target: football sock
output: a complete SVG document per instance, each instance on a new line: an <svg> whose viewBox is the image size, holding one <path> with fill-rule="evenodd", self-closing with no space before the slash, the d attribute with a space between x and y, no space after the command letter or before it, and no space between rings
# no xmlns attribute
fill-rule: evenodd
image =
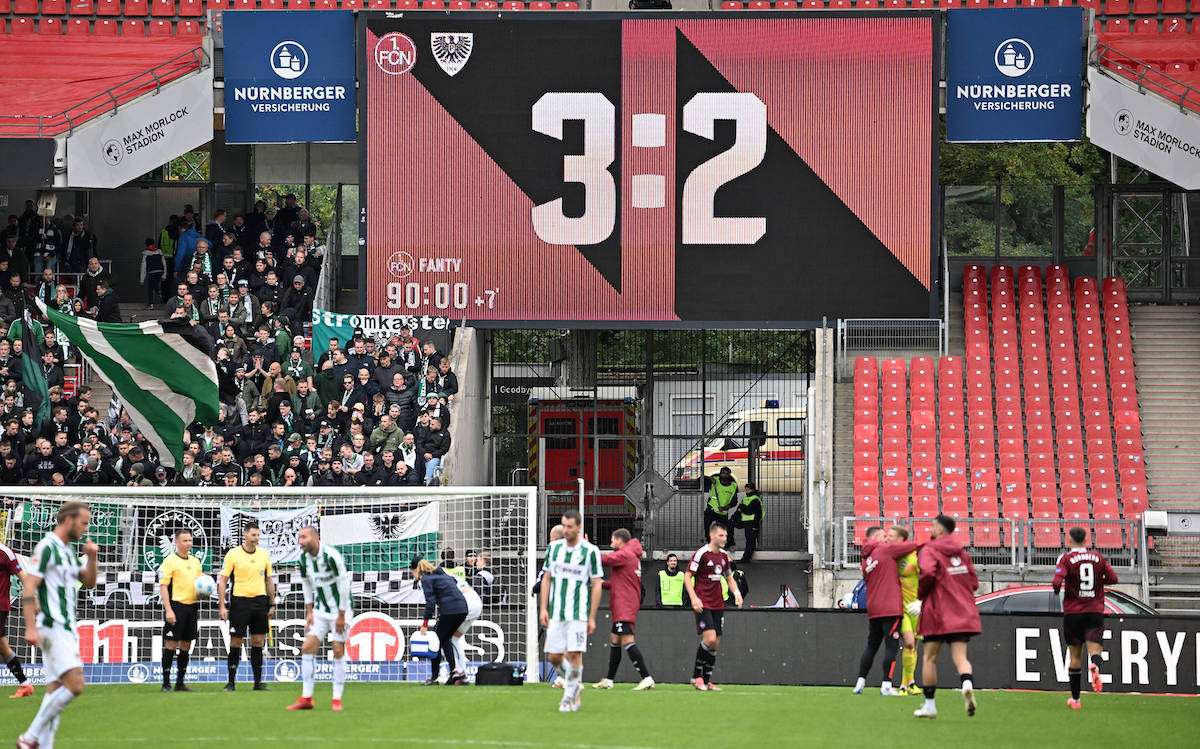
<svg viewBox="0 0 1200 749"><path fill-rule="evenodd" d="M341 700L343 694L346 677L346 658L344 654L342 657L333 659L332 681L332 698L335 700Z"/></svg>
<svg viewBox="0 0 1200 749"><path fill-rule="evenodd" d="M914 648L904 648L902 652L902 684L907 685L914 681L915 668L917 659L915 646Z"/></svg>
<svg viewBox="0 0 1200 749"><path fill-rule="evenodd" d="M705 652L702 645L697 648L694 662L693 675L693 679L698 678L702 678L703 674L703 666L705 658Z"/></svg>
<svg viewBox="0 0 1200 749"><path fill-rule="evenodd" d="M53 718L48 725L39 738L39 749L54 749L55 738L61 718L61 714Z"/></svg>
<svg viewBox="0 0 1200 749"><path fill-rule="evenodd" d="M438 652L431 660L431 675L435 680L440 676L442 661L442 656L440 648Z"/></svg>
<svg viewBox="0 0 1200 749"><path fill-rule="evenodd" d="M241 646L237 647L230 647L227 659L228 683L233 684L236 680L237 672L241 657Z"/></svg>
<svg viewBox="0 0 1200 749"><path fill-rule="evenodd" d="M21 663L15 653L12 653L9 658L6 664L8 668L18 683L22 685L27 682L27 678L25 674Z"/></svg>
<svg viewBox="0 0 1200 749"><path fill-rule="evenodd" d="M701 648L704 652L704 658L702 678L707 683L711 682L717 654L715 650L710 649L702 643Z"/></svg>
<svg viewBox="0 0 1200 749"><path fill-rule="evenodd" d="M178 669L176 679L176 684L180 686L184 684L187 667L190 659L190 652L181 650L177 656Z"/></svg>
<svg viewBox="0 0 1200 749"><path fill-rule="evenodd" d="M621 659L622 650L620 644L610 643L609 660L607 678L612 681L615 678Z"/></svg>
<svg viewBox="0 0 1200 749"><path fill-rule="evenodd" d="M643 657L635 641L624 648L633 664L640 677L644 679L650 676L650 673Z"/></svg>
<svg viewBox="0 0 1200 749"><path fill-rule="evenodd" d="M565 698L573 701L578 696L582 679L582 665L576 666L567 662L566 674L567 672L566 681Z"/></svg>
<svg viewBox="0 0 1200 749"><path fill-rule="evenodd" d="M302 698L312 698L315 687L315 654L303 653L301 666L302 686Z"/></svg>
<svg viewBox="0 0 1200 749"><path fill-rule="evenodd" d="M1082 677L1082 669L1077 668L1068 670L1072 699L1078 700L1080 698Z"/></svg>
<svg viewBox="0 0 1200 749"><path fill-rule="evenodd" d="M55 692L46 694L37 713L26 732L26 736L37 738L40 742L44 741L43 736L47 730L51 728L54 719L60 715L62 711L76 696L68 689L60 686Z"/></svg>
<svg viewBox="0 0 1200 749"><path fill-rule="evenodd" d="M1099 669L1101 666L1101 657L1102 653L1096 653L1089 656L1089 663L1096 665Z"/></svg>
<svg viewBox="0 0 1200 749"><path fill-rule="evenodd" d="M170 686L172 666L175 656L175 651L172 649L164 648L162 651L162 677L164 686Z"/></svg>
<svg viewBox="0 0 1200 749"><path fill-rule="evenodd" d="M930 686L925 686L922 690L924 695L926 699L926 704L929 705L933 703L935 697L936 687Z"/></svg>
<svg viewBox="0 0 1200 749"><path fill-rule="evenodd" d="M466 674L466 659L465 648L462 637L453 637L452 644L455 656L456 666L457 670L462 674Z"/></svg>
<svg viewBox="0 0 1200 749"><path fill-rule="evenodd" d="M935 700L931 697L927 697L925 700L924 707L929 710L933 710L936 711L936 707Z"/></svg>
<svg viewBox="0 0 1200 749"><path fill-rule="evenodd" d="M960 674L961 686L964 691L973 689L973 681L972 674L969 672L967 673Z"/></svg>
<svg viewBox="0 0 1200 749"><path fill-rule="evenodd" d="M251 646L250 657L254 681L257 684L262 682L263 658L263 647Z"/></svg>

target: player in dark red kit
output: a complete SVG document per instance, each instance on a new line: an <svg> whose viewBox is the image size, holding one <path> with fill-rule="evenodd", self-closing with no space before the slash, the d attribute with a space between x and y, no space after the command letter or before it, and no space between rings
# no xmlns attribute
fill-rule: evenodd
<svg viewBox="0 0 1200 749"><path fill-rule="evenodd" d="M880 693L885 696L896 696L891 681L895 668L903 607L897 560L916 550L919 546L916 542L887 543L884 530L879 526L867 530L861 553L861 567L866 586L869 627L867 644L861 658L854 694L862 694L868 673L881 644L884 645L883 677Z"/></svg>
<svg viewBox="0 0 1200 749"><path fill-rule="evenodd" d="M937 660L942 644L948 644L954 664L960 676L965 707L968 717L976 713L971 662L967 658L967 643L972 636L981 632L980 619L974 596L979 581L971 559L953 534L957 523L951 516L939 515L931 526L931 541L922 546L918 558L920 573L917 599L908 606L908 614L919 617L918 634L925 639L922 679L925 704L913 713L918 718L937 718L935 695L937 680Z"/></svg>
<svg viewBox="0 0 1200 749"><path fill-rule="evenodd" d="M1063 630L1070 654L1068 672L1072 695L1067 705L1072 709L1081 709L1080 697L1082 676L1081 666L1083 645L1087 646L1089 679L1094 692L1100 692L1103 686L1098 661L1103 650L1105 586L1118 583L1118 577L1105 557L1098 552L1086 548L1087 531L1080 527L1073 527L1067 532L1073 545L1058 560L1053 581L1054 593L1064 590L1063 604L1064 622Z"/></svg>
<svg viewBox="0 0 1200 749"><path fill-rule="evenodd" d="M10 698L28 697L34 695L34 687L25 674L21 663L9 645L6 633L7 621L11 608L11 577L20 575L22 568L15 552L7 545L0 543L0 656L18 683L18 689Z"/></svg>
<svg viewBox="0 0 1200 749"><path fill-rule="evenodd" d="M731 558L724 548L728 534L726 525L718 520L709 525L709 543L696 551L685 573L684 584L694 612L701 641L696 653L692 683L700 691L722 691L711 680L723 625L724 599L721 582L723 578L733 595L736 606L741 607L743 602L742 596L730 569Z"/></svg>
<svg viewBox="0 0 1200 749"><path fill-rule="evenodd" d="M654 687L655 683L635 640L634 628L640 608L642 593L641 557L643 550L639 540L632 537L627 529L621 528L613 532L610 539L612 552L601 555L601 565L611 569L610 579L603 582L603 587L610 590L610 605L612 613L612 627L610 637L610 656L607 676L593 687L601 689L612 689L623 649L641 678L634 691L643 691Z"/></svg>

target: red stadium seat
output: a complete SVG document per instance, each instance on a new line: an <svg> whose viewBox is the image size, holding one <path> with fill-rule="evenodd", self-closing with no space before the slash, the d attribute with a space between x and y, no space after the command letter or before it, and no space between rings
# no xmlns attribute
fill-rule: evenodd
<svg viewBox="0 0 1200 749"><path fill-rule="evenodd" d="M311 8L309 0L286 0L286 9L291 10L307 10Z"/></svg>
<svg viewBox="0 0 1200 749"><path fill-rule="evenodd" d="M206 10L224 10L232 8L232 0L204 0L204 6Z"/></svg>
<svg viewBox="0 0 1200 749"><path fill-rule="evenodd" d="M174 0L151 0L150 9L151 16L156 17L171 17L175 15L175 5Z"/></svg>
<svg viewBox="0 0 1200 749"><path fill-rule="evenodd" d="M134 19L128 19L122 22L121 37L143 37L147 34L144 21Z"/></svg>
<svg viewBox="0 0 1200 749"><path fill-rule="evenodd" d="M534 10L552 10L552 4L546 0L537 0L529 3L529 9Z"/></svg>
<svg viewBox="0 0 1200 749"><path fill-rule="evenodd" d="M119 27L119 23L115 19L107 18L95 20L93 31L93 35L97 36L112 37L118 35Z"/></svg>
<svg viewBox="0 0 1200 749"><path fill-rule="evenodd" d="M1103 11L1105 15L1124 15L1130 13L1130 0L1104 0Z"/></svg>
<svg viewBox="0 0 1200 749"><path fill-rule="evenodd" d="M1133 33L1137 34L1152 35L1157 35L1159 31L1157 19L1144 18L1142 19L1136 19L1133 24L1132 29Z"/></svg>
<svg viewBox="0 0 1200 749"><path fill-rule="evenodd" d="M1122 34L1128 34L1130 31L1130 25L1128 20L1124 18L1111 18L1104 22L1104 32L1111 35Z"/></svg>
<svg viewBox="0 0 1200 749"><path fill-rule="evenodd" d="M1187 35L1187 19L1180 17L1171 17L1163 19L1162 30L1163 35Z"/></svg>
<svg viewBox="0 0 1200 749"><path fill-rule="evenodd" d="M204 15L204 5L203 0L178 0L178 15L182 17L200 17Z"/></svg>
<svg viewBox="0 0 1200 749"><path fill-rule="evenodd" d="M1092 534L1092 547L1103 549L1120 549L1125 547L1121 526L1116 524L1106 523L1097 523Z"/></svg>
<svg viewBox="0 0 1200 749"><path fill-rule="evenodd" d="M93 16L95 11L94 0L70 0L70 14L78 16Z"/></svg>
<svg viewBox="0 0 1200 749"><path fill-rule="evenodd" d="M122 12L121 7L121 0L98 0L96 11L96 15L104 17L111 17L120 16Z"/></svg>
<svg viewBox="0 0 1200 749"><path fill-rule="evenodd" d="M578 2L569 1L571 2L560 2L555 4L555 10L579 10Z"/></svg>
<svg viewBox="0 0 1200 749"><path fill-rule="evenodd" d="M39 15L39 9L38 0L13 0L12 5L12 12L21 15Z"/></svg>
<svg viewBox="0 0 1200 749"><path fill-rule="evenodd" d="M143 17L149 14L149 7L148 0L124 0L124 15L127 17ZM254 5L250 5L252 10Z"/></svg>
<svg viewBox="0 0 1200 749"><path fill-rule="evenodd" d="M910 503L906 492L890 492L885 488L883 500L883 516L889 518L907 518L911 516Z"/></svg>
<svg viewBox="0 0 1200 749"><path fill-rule="evenodd" d="M172 25L170 21L161 19L151 21L148 25L148 35L151 37L168 37L172 36Z"/></svg>
<svg viewBox="0 0 1200 749"><path fill-rule="evenodd" d="M1159 0L1132 0L1132 12L1137 15L1154 15L1158 13L1158 4Z"/></svg>
<svg viewBox="0 0 1200 749"><path fill-rule="evenodd" d="M972 544L977 547L992 548L997 548L1002 546L1000 529L1000 522L982 522L977 520L973 524L972 530L973 532Z"/></svg>
<svg viewBox="0 0 1200 749"><path fill-rule="evenodd" d="M37 30L39 35L44 36L61 36L63 33L63 24L62 19L43 17L39 20ZM72 19L84 24L84 29L83 34L86 35L90 32L87 21L80 19Z"/></svg>
<svg viewBox="0 0 1200 749"><path fill-rule="evenodd" d="M42 0L41 15L45 16L54 15L65 15L67 11L67 0Z"/></svg>
<svg viewBox="0 0 1200 749"><path fill-rule="evenodd" d="M746 6L741 2L736 2L733 0L724 0L721 4L721 10L742 10Z"/></svg>
<svg viewBox="0 0 1200 749"><path fill-rule="evenodd" d="M180 37L196 37L203 36L205 31L203 23L198 21L190 20L183 20L178 22L176 35Z"/></svg>
<svg viewBox="0 0 1200 749"><path fill-rule="evenodd" d="M1062 547L1062 533L1061 524L1057 522L1039 522L1035 521L1032 525L1033 533L1033 544L1034 548L1047 548L1058 549Z"/></svg>
<svg viewBox="0 0 1200 749"><path fill-rule="evenodd" d="M260 10L281 10L285 9L284 0L260 0Z"/></svg>

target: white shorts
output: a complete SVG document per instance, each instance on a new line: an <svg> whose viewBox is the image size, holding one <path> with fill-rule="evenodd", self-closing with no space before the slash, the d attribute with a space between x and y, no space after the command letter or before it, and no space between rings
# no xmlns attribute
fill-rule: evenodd
<svg viewBox="0 0 1200 749"><path fill-rule="evenodd" d="M39 628L41 643L40 647L45 668L45 675L47 682L57 681L65 674L74 669L82 668L78 634L73 631L68 631L53 627Z"/></svg>
<svg viewBox="0 0 1200 749"><path fill-rule="evenodd" d="M340 632L336 630L335 626L337 618L337 614L327 614L314 610L312 626L305 635L316 637L323 644L328 636L332 642L346 643L351 616L350 612L346 613L345 622L346 628Z"/></svg>
<svg viewBox="0 0 1200 749"><path fill-rule="evenodd" d="M546 634L544 651L548 653L587 652L587 621L569 621L551 620Z"/></svg>
<svg viewBox="0 0 1200 749"><path fill-rule="evenodd" d="M459 626L458 631L465 634L476 620L478 620L482 613L482 599L472 590L468 589L462 591L467 603L468 609L467 616L463 623Z"/></svg>

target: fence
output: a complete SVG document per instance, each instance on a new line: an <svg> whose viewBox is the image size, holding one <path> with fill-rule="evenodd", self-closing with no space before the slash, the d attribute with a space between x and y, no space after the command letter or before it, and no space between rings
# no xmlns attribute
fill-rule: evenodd
<svg viewBox="0 0 1200 749"><path fill-rule="evenodd" d="M845 319L838 321L837 328L838 375L840 380L851 375L855 356L862 354L881 356L893 351L897 357L906 357L923 353L945 355L944 322L938 319Z"/></svg>
<svg viewBox="0 0 1200 749"><path fill-rule="evenodd" d="M766 511L759 548L792 552L808 550L805 439L815 340L813 331L632 331L490 331L492 416L490 436L496 484L521 481L542 488L547 513L578 505L579 479L584 481L585 529L595 539L606 541L611 530L622 526L637 532L657 550L695 548L702 540L701 527L708 477L729 466L741 492L746 482L756 483ZM642 499L647 478L658 487L651 508Z"/></svg>
<svg viewBox="0 0 1200 749"><path fill-rule="evenodd" d="M958 518L955 534L969 551L977 568L1018 569L1053 566L1066 547L1065 531L1076 525L1088 530L1092 546L1103 552L1114 568L1135 571L1142 569L1137 521L1129 520ZM860 544L864 531L873 526L887 527L895 523L908 529L913 539L926 540L931 520L911 518L852 517L846 516L832 526L836 555L834 566L854 569L861 563Z"/></svg>

